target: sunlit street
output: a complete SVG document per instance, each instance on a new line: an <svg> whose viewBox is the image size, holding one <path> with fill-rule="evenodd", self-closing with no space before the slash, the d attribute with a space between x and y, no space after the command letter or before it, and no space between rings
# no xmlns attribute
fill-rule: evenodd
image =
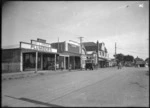
<svg viewBox="0 0 150 108"><path fill-rule="evenodd" d="M21 79L17 79L5 81L2 82L2 106L12 106L16 107L21 106L41 106L45 107L62 106L99 106L97 107L106 106L141 106L148 107L149 103L149 77L147 74L148 68L123 67L123 68L119 70L116 68L103 68L98 70L90 71L91 70L83 71L78 71L74 72L74 71L56 74L48 74L35 77L29 77Z"/></svg>

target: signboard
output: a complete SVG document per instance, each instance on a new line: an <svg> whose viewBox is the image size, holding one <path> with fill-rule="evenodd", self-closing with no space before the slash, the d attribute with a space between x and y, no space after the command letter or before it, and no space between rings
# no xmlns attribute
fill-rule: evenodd
<svg viewBox="0 0 150 108"><path fill-rule="evenodd" d="M40 46L51 47L51 45L47 43L43 43L33 40L31 40L31 44L40 45Z"/></svg>
<svg viewBox="0 0 150 108"><path fill-rule="evenodd" d="M46 40L38 38L37 39L38 42L46 43Z"/></svg>
<svg viewBox="0 0 150 108"><path fill-rule="evenodd" d="M26 43L21 42L21 48L23 48L35 50L46 52L52 52L57 53L57 49L56 49L49 47L38 45L34 44Z"/></svg>
<svg viewBox="0 0 150 108"><path fill-rule="evenodd" d="M31 44L31 49L44 51L47 52L52 52L52 51L51 47L46 47L44 46Z"/></svg>

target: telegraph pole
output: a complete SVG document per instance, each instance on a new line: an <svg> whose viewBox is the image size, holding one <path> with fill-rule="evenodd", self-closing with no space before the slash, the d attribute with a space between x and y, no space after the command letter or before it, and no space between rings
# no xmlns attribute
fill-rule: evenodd
<svg viewBox="0 0 150 108"><path fill-rule="evenodd" d="M116 50L117 46L116 48L116 41L115 44L115 55L116 57L116 52L117 48Z"/></svg>
<svg viewBox="0 0 150 108"><path fill-rule="evenodd" d="M58 48L57 49L59 54L59 36L58 38Z"/></svg>
<svg viewBox="0 0 150 108"><path fill-rule="evenodd" d="M82 38L85 38L83 37L79 37L80 41L81 53L81 70L82 68Z"/></svg>

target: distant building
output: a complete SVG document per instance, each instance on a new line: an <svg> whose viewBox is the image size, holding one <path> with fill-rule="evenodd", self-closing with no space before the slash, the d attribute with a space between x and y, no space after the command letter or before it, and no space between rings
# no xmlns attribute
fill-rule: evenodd
<svg viewBox="0 0 150 108"><path fill-rule="evenodd" d="M117 62L116 59L110 59L109 62L109 66L112 67L117 66Z"/></svg>
<svg viewBox="0 0 150 108"><path fill-rule="evenodd" d="M145 67L145 61L143 59L136 57L138 58L135 58L134 62L137 67Z"/></svg>
<svg viewBox="0 0 150 108"><path fill-rule="evenodd" d="M96 64L97 66L98 61L97 63L97 47L96 43L92 42L83 42L83 44L86 50L87 57L87 61L91 61L92 60L95 66Z"/></svg>
<svg viewBox="0 0 150 108"><path fill-rule="evenodd" d="M94 58L94 63L98 65L96 66L103 68L101 67L105 67L109 66L109 58L108 60L109 56L107 50L104 43L102 43L96 42L98 43L90 42L84 42L83 44L85 47L87 53L87 57L90 57L86 59L92 58L93 60Z"/></svg>
<svg viewBox="0 0 150 108"><path fill-rule="evenodd" d="M109 66L109 55L107 50L105 46L105 43L104 42L100 43L97 41L98 51L98 61L99 67L105 67Z"/></svg>

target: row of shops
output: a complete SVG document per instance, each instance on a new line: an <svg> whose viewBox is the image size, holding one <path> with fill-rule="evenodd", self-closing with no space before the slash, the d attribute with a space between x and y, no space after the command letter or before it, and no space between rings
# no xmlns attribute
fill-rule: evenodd
<svg viewBox="0 0 150 108"><path fill-rule="evenodd" d="M2 71L5 72L11 72L28 71L49 70L68 69L71 67L71 69L80 69L82 65L81 64L81 63L84 64L86 59L85 54L85 50L84 48L82 52L82 56L80 52L81 48L79 44L68 42L54 43L48 44L50 43L46 43L46 40L38 39L36 40L31 40L31 43L24 42L20 42L20 43L19 47L6 49L2 49ZM57 43L57 47L56 45Z"/></svg>
<svg viewBox="0 0 150 108"><path fill-rule="evenodd" d="M31 42L30 43L24 42L20 42L19 47L12 48L8 48L2 49L2 71L5 72L15 72L30 71L49 70L70 69L68 68L74 69L78 69L85 68L86 60L90 59L91 57L94 61L94 64L98 66L99 67L106 67L108 62L107 61L108 56L106 54L105 56L101 55L101 51L102 52L108 53L106 51L102 51L107 49L103 49L103 44L99 46L99 44L94 44L94 50L92 47L92 50L93 52L89 54L89 51L91 51L91 48L90 50L88 49L92 46L89 44L85 44L84 42L81 46L79 43L71 42L73 41L68 41L52 43L46 43L46 40L40 39L39 38L36 40L31 40Z"/></svg>

